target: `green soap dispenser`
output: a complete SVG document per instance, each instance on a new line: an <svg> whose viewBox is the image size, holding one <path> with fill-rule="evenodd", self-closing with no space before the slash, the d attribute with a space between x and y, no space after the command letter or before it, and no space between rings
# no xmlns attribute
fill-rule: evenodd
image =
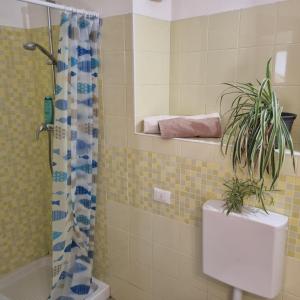
<svg viewBox="0 0 300 300"><path fill-rule="evenodd" d="M54 113L53 100L51 96L46 96L44 100L44 120L45 124L53 124L54 118Z"/></svg>

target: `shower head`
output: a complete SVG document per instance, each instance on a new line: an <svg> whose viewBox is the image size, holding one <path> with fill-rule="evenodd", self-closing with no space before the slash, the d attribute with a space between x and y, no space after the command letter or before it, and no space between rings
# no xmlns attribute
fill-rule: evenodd
<svg viewBox="0 0 300 300"><path fill-rule="evenodd" d="M36 48L37 48L51 60L52 64L56 65L57 63L57 62L54 56L47 50L42 46L37 43L33 42L28 42L23 45L24 49L32 51L36 50Z"/></svg>

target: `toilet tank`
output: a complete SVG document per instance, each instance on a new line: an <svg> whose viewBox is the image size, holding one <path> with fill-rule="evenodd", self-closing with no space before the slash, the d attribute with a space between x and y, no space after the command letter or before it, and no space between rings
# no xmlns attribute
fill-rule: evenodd
<svg viewBox="0 0 300 300"><path fill-rule="evenodd" d="M244 208L242 214L231 213L228 217L224 211L224 202L217 200L208 200L203 207L203 269L204 273L216 279L232 286L259 296L269 298L275 298L279 293L282 286L288 219L286 216L271 212L267 214L262 210L248 207Z"/></svg>

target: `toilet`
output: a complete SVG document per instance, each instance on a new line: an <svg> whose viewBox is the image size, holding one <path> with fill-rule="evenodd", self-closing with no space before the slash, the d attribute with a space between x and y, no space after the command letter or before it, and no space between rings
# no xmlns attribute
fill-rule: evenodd
<svg viewBox="0 0 300 300"><path fill-rule="evenodd" d="M224 210L224 201L216 200L209 200L203 206L203 272L207 275L233 287L233 300L242 300L242 290L259 296L271 299L278 295L282 286L288 223L288 218L283 215L271 212L267 215L263 210L246 206L241 214L231 213L227 216Z"/></svg>

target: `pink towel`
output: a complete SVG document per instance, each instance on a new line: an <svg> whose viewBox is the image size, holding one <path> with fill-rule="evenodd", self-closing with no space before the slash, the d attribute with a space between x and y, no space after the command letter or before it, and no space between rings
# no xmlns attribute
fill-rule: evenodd
<svg viewBox="0 0 300 300"><path fill-rule="evenodd" d="M159 126L162 138L166 139L177 138L191 138L195 137L206 138L217 138L221 137L221 129L220 118L195 119L173 118L174 119L163 120L159 121Z"/></svg>

